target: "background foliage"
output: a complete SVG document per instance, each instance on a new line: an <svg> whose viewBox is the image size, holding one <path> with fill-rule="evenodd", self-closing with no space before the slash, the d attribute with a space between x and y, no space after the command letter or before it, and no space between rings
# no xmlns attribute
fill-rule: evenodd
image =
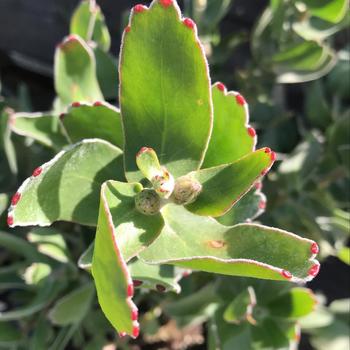
<svg viewBox="0 0 350 350"><path fill-rule="evenodd" d="M258 133L259 146L269 146L278 152L278 162L264 182L263 190L267 198L267 210L257 221L292 231L316 241L320 244L323 267L317 280L309 285L316 293L317 306L308 290L288 284L230 277L214 277L208 274L196 273L181 279L179 273L158 283L159 275L155 271L155 280L149 282L150 293L146 288L139 290L136 299L141 306L143 335L133 346L144 349L152 348L263 349L292 349L299 341L299 328L303 332L300 349L348 350L349 318L348 280L349 245L350 80L349 14L346 1L335 0L325 2L272 0L258 13L242 2L226 0L192 1L183 2L184 13L196 21L209 58L213 80L223 80L229 88L240 91L248 101L252 122ZM84 253L94 238L94 230L74 224L58 223L50 228L19 229L9 230L6 223L6 210L17 187L37 166L50 159L62 146L62 140L56 137L57 124L27 124L18 115L13 123L13 112L32 112L37 110L31 86L16 82L17 92L5 78L2 88L0 134L0 349L99 349L112 342L122 349L130 348L129 340L118 338L99 309L90 275L79 268L76 263L84 264ZM117 51L109 52L111 40L101 12L96 13L95 31L86 31L86 4L73 14L69 31L82 37L84 41L79 49L83 51L85 69L78 81L62 81L62 75L53 74L57 96L51 107L48 100L46 108L59 115L69 103L82 98L93 102L103 97L117 106ZM67 95L61 85L77 84L76 95ZM164 284L168 290L178 291L181 285L182 294L162 293ZM127 13L119 13L121 23L126 23ZM56 68L66 57L56 57ZM142 269L134 266L136 276Z"/></svg>

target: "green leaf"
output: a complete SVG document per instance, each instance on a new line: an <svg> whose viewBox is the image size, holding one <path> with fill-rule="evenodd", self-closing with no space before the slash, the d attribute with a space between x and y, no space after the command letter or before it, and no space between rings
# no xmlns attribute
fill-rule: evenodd
<svg viewBox="0 0 350 350"><path fill-rule="evenodd" d="M108 100L116 100L118 96L118 74L119 76L118 68L117 59L113 56L107 52L103 51L99 46L93 48L96 61L96 68L97 78L104 97Z"/></svg>
<svg viewBox="0 0 350 350"><path fill-rule="evenodd" d="M63 263L67 263L70 259L65 240L61 232L55 229L49 228L33 228L27 235L28 240L36 245L39 252L52 258L58 261Z"/></svg>
<svg viewBox="0 0 350 350"><path fill-rule="evenodd" d="M276 349L283 350L287 350L291 349L289 336L291 329L294 331L295 327L294 323L279 322L275 320L270 318L266 318L263 322L255 326L252 333L252 342L251 346L255 349L255 348L267 350Z"/></svg>
<svg viewBox="0 0 350 350"><path fill-rule="evenodd" d="M147 264L142 261L138 259L128 264L129 271L134 281L138 281L143 283L139 287L145 288L152 289L156 290L160 288L163 291L173 291L180 294L181 288L177 281L182 276L177 276L174 266L168 265L153 265Z"/></svg>
<svg viewBox="0 0 350 350"><path fill-rule="evenodd" d="M94 249L94 242L92 242L87 249L83 252L79 258L78 263L79 268L86 270L90 272L92 264L93 255Z"/></svg>
<svg viewBox="0 0 350 350"><path fill-rule="evenodd" d="M274 55L273 54L272 61L274 64L274 70L278 75L277 82L282 83L294 83L314 80L328 73L334 66L336 62L336 58L333 52L326 46L322 45L316 41L308 40L303 42L290 45Z"/></svg>
<svg viewBox="0 0 350 350"><path fill-rule="evenodd" d="M39 286L43 284L48 277L52 272L52 268L48 264L42 263L34 263L27 267L23 274L23 280L24 278L26 284L29 285L37 285Z"/></svg>
<svg viewBox="0 0 350 350"><path fill-rule="evenodd" d="M0 150L4 150L3 151L6 157L6 161L9 168L12 174L16 175L18 171L16 151L15 150L14 145L11 139L11 131L10 127L11 121L12 116L10 111L5 109L5 110L0 112Z"/></svg>
<svg viewBox="0 0 350 350"><path fill-rule="evenodd" d="M55 89L61 101L65 106L75 101L80 101L91 102L104 100L96 77L96 65L94 55L90 47L78 36L74 35L66 38L57 48L55 54Z"/></svg>
<svg viewBox="0 0 350 350"><path fill-rule="evenodd" d="M79 323L85 316L89 310L94 296L94 289L93 285L89 283L82 287L73 291L57 301L53 308L50 310L49 317L52 322L56 325L65 326L70 324Z"/></svg>
<svg viewBox="0 0 350 350"><path fill-rule="evenodd" d="M266 198L264 194L254 188L253 188L245 195L227 212L222 216L215 219L222 224L229 226L245 222L248 220L253 220L261 214L264 210L266 203Z"/></svg>
<svg viewBox="0 0 350 350"><path fill-rule="evenodd" d="M338 53L338 60L337 64L327 77L327 84L328 90L332 92L332 95L336 95L345 100L348 98L348 92L350 88L350 49L348 50L343 50ZM350 25L350 12L349 14L349 27Z"/></svg>
<svg viewBox="0 0 350 350"><path fill-rule="evenodd" d="M126 175L129 181L139 181L142 177L137 168L135 160L136 154L143 146L152 147L159 156L160 163L166 167L174 177L179 177L199 168L202 163L211 128L212 109L211 102L210 83L206 59L198 40L196 29L187 27L181 19L180 11L176 2L167 7L163 6L159 0L154 0L149 8L141 12L133 12L130 19L130 30L124 32L123 42L120 59L120 102L125 134L125 153Z"/></svg>
<svg viewBox="0 0 350 350"><path fill-rule="evenodd" d="M120 112L117 108L105 102L100 102L93 105L82 104L82 105L69 108L67 112L61 119L70 140L74 143L87 138L99 138L107 141L122 149L123 147L123 135Z"/></svg>
<svg viewBox="0 0 350 350"><path fill-rule="evenodd" d="M3 350L4 349L15 349L17 344L22 341L22 335L21 331L19 327L12 323L8 322L0 322L0 347L4 346Z"/></svg>
<svg viewBox="0 0 350 350"><path fill-rule="evenodd" d="M343 247L338 251L337 256L338 258L345 263L345 264L350 265L350 248L348 247Z"/></svg>
<svg viewBox="0 0 350 350"><path fill-rule="evenodd" d="M337 23L342 20L346 13L349 5L347 0L303 0L311 14L318 17L322 19L333 23Z"/></svg>
<svg viewBox="0 0 350 350"><path fill-rule="evenodd" d="M70 221L92 226L96 225L98 210L98 201L101 184L109 178L123 179L121 150L105 141L93 139L83 141L58 154L50 161L34 171L33 175L24 182L17 192L21 194L20 201L9 209L9 216L13 216L14 226L29 226L33 225L46 226L58 220Z"/></svg>
<svg viewBox="0 0 350 350"><path fill-rule="evenodd" d="M328 131L328 137L331 149L335 152L339 162L345 166L347 170L350 162L348 158L350 154L349 148L350 130L350 113L341 118L336 121L331 127Z"/></svg>
<svg viewBox="0 0 350 350"><path fill-rule="evenodd" d="M34 245L30 244L25 240L18 237L13 234L8 233L0 230L0 246L4 248L12 253L25 257L28 261L33 262L43 262L47 261L44 256L37 251Z"/></svg>
<svg viewBox="0 0 350 350"><path fill-rule="evenodd" d="M267 149L261 149L251 153L231 164L227 164L190 173L189 175L201 183L202 190L196 200L192 203L186 206L187 209L198 215L211 216L215 217L220 216L227 212L252 186L255 181L260 177L262 173L270 168L273 163L272 153L267 153Z"/></svg>
<svg viewBox="0 0 350 350"><path fill-rule="evenodd" d="M50 276L43 280L37 293L27 305L21 306L15 309L6 311L0 313L0 323L4 321L21 320L26 317L30 316L38 312L44 308L52 302L56 297L59 292L65 285L62 281L55 280Z"/></svg>
<svg viewBox="0 0 350 350"><path fill-rule="evenodd" d="M228 92L220 90L219 86L222 90L222 83L217 83L212 88L212 94L214 113L214 120L212 133L202 168L206 168L234 162L235 161L253 151L255 147L256 138L250 136L247 129L249 120L248 107L243 98L238 92Z"/></svg>
<svg viewBox="0 0 350 350"><path fill-rule="evenodd" d="M278 297L267 305L272 315L283 318L296 319L307 315L311 313L314 309L317 303L316 299L314 295L311 290L306 288L297 287L292 289L286 293Z"/></svg>
<svg viewBox="0 0 350 350"><path fill-rule="evenodd" d="M319 80L315 80L306 90L305 111L310 122L315 126L324 129L331 124L332 120L332 113L326 99L322 84Z"/></svg>
<svg viewBox="0 0 350 350"><path fill-rule="evenodd" d="M212 305L221 302L217 295L214 284L208 284L199 290L191 293L187 296L182 296L176 300L168 302L164 305L164 311L172 317L178 318L182 318L188 316L194 316L202 314Z"/></svg>
<svg viewBox="0 0 350 350"><path fill-rule="evenodd" d="M161 289L165 288L164 292L165 291L172 291L179 293L181 289L180 284L179 286L178 281L182 276L177 273L172 265L153 265L147 264L142 261L138 259L139 260L132 261L128 263L128 268L133 280L143 283L139 286L143 288L153 289L157 290L157 286L161 286ZM93 242L79 259L78 264L80 268L90 271L92 264L94 245ZM134 287L138 287L137 282L136 282Z"/></svg>
<svg viewBox="0 0 350 350"><path fill-rule="evenodd" d="M146 263L161 264L174 264L182 267L209 272L231 275L253 277L264 279L281 280L288 280L284 275L283 270L289 271L293 276L289 280L296 281L310 280L309 269L318 262L314 260L310 250L313 241L299 237L289 232L254 224L241 224L229 227L220 224L212 218L202 217L192 214L182 207L170 203L162 209L162 214L165 221L164 229L156 241L139 255Z"/></svg>
<svg viewBox="0 0 350 350"><path fill-rule="evenodd" d="M11 130L17 134L31 138L46 146L51 147L57 150L61 148L69 143L67 139L64 135L64 131L63 131L58 118L54 116L49 113L17 113L13 115L13 122L11 125Z"/></svg>
<svg viewBox="0 0 350 350"><path fill-rule="evenodd" d="M228 305L225 311L223 316L226 321L230 323L235 323L239 324L242 321L248 320L255 325L255 321L252 318L253 309L256 304L256 298L254 290L252 287L248 287L247 289L243 291L235 297L233 301Z"/></svg>
<svg viewBox="0 0 350 350"><path fill-rule="evenodd" d="M110 35L107 27L105 23L105 19L103 15L99 6L93 1L86 0L81 2L74 12L71 20L70 27L70 33L78 35L86 41L95 41L104 51L108 51L110 47L111 41Z"/></svg>
<svg viewBox="0 0 350 350"><path fill-rule="evenodd" d="M92 267L92 272L95 282L99 303L106 317L117 330L135 337L135 328L139 328L136 320L132 321L132 312L136 307L131 299L133 295L133 284L126 263L140 252L156 238L162 229L163 221L160 214L151 216L146 216L138 212L135 207L135 195L142 191L142 185L137 183L130 184L114 181L107 181L102 185L101 192L100 209L95 242Z"/></svg>

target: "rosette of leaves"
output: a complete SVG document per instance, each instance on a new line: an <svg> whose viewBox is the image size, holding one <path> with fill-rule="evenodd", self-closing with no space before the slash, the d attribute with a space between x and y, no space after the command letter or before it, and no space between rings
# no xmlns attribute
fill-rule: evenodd
<svg viewBox="0 0 350 350"><path fill-rule="evenodd" d="M84 70L80 63L92 61L84 41L78 36L67 38L56 52L56 86L61 98L67 102L72 95L78 98L61 118L50 118L50 133L42 132L49 144L53 132L62 137L64 149L50 161L37 168L13 196L7 220L9 226L50 225L56 221L66 221L97 227L94 246L81 259L81 266L91 267L100 305L107 318L120 334L137 337L139 333L138 310L133 300L134 288L144 284L161 290L170 289L177 290L175 271L162 266L174 266L214 273L276 280L302 282L310 280L318 273L319 265L315 258L318 248L315 242L275 228L245 222L264 206L252 188L269 170L277 156L268 148L255 150L256 139L255 130L248 125L248 105L239 93L227 91L222 82L211 85L207 63L198 37L195 23L190 18L182 18L176 0L154 0L150 6L136 5L131 12L129 23L124 32L119 62L120 86L120 111L104 102L93 102L101 97L94 75L94 65L88 64ZM249 200L242 205L245 193Z"/></svg>
<svg viewBox="0 0 350 350"><path fill-rule="evenodd" d="M316 298L310 289L283 282L278 282L239 278L220 277L215 282L207 285L183 298L165 303L163 307L164 313L174 319L182 326L193 325L206 322L208 333L208 349L218 349L222 350L237 349L247 350L252 349L296 349L300 339L301 332L300 321L314 312L317 304Z"/></svg>

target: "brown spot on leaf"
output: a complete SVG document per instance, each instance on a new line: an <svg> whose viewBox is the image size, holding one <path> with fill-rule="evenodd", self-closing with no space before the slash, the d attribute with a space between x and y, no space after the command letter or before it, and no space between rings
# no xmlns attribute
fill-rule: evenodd
<svg viewBox="0 0 350 350"><path fill-rule="evenodd" d="M222 248L227 244L223 241L219 240L211 240L213 241L209 241L209 245L213 248Z"/></svg>

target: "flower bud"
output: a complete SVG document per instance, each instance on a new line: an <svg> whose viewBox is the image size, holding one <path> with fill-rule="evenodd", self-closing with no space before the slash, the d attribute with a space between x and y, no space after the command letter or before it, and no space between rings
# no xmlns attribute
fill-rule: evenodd
<svg viewBox="0 0 350 350"><path fill-rule="evenodd" d="M174 190L172 196L174 203L179 204L186 205L191 203L195 201L202 189L202 185L198 181L194 179L189 176L184 176L176 179Z"/></svg>
<svg viewBox="0 0 350 350"><path fill-rule="evenodd" d="M144 189L144 190L137 194L135 198L135 203L136 209L140 212L145 215L154 215L158 213L159 213L161 206L161 200L159 196L154 190L148 189Z"/></svg>

